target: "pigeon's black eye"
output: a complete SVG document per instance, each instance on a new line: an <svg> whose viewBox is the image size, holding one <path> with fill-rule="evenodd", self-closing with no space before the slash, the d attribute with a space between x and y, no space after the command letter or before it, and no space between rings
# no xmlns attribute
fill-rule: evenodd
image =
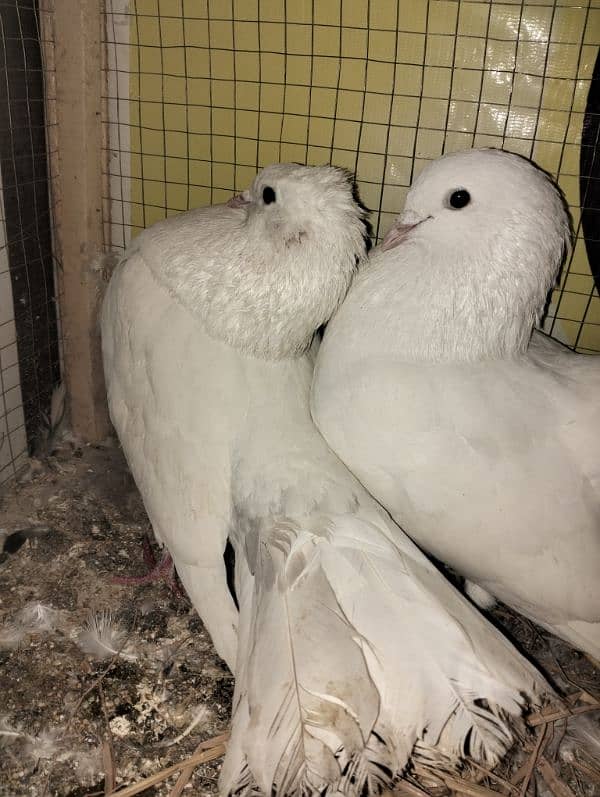
<svg viewBox="0 0 600 797"><path fill-rule="evenodd" d="M276 201L276 195L274 190L271 186L267 186L263 189L262 196L263 200L265 204L270 204Z"/></svg>
<svg viewBox="0 0 600 797"><path fill-rule="evenodd" d="M468 205L471 199L469 192L463 189L460 189L453 192L449 197L449 204L451 208L456 209L461 209Z"/></svg>

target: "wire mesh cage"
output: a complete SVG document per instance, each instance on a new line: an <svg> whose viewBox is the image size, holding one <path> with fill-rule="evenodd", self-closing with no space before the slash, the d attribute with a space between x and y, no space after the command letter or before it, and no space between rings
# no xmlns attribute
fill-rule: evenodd
<svg viewBox="0 0 600 797"><path fill-rule="evenodd" d="M210 443L197 450L189 443L201 427L176 419L172 445L159 437L170 426L161 402L146 402L157 384L169 386L164 407L183 395L192 416L207 424L203 408L187 400L205 389L204 370L194 383L156 319L174 316L148 313L144 291L134 286L128 305L163 347L158 357L174 369L123 404L151 478L137 490L125 456L110 433L99 341L98 310L113 263L144 228L189 209L225 201L249 186L259 168L277 162L339 165L353 172L376 239L380 242L402 209L409 187L425 165L444 153L485 146L500 147L533 159L559 182L571 211L576 241L548 304L545 329L577 352L600 354L600 0L0 0L0 485L0 658L7 687L0 722L2 793L66 794L217 794L220 760L228 740L235 684L199 601L188 604L175 579L177 547L158 560L145 540L146 574L134 576L142 534L152 535L154 502L171 531L185 514L190 556L199 563L230 515L252 526L255 518L211 494L211 486L189 481L180 463L185 455L191 473L206 470L228 485L229 461L219 464ZM493 684L496 657L480 657L480 632L457 612L446 617L454 642L440 646L449 593L445 588L421 606L434 668L422 667L426 682L419 688L418 625L397 632L398 658L388 657L394 694L406 690L410 703L436 707L436 679L449 682L449 714L443 723L424 715L391 728L406 756L398 775L418 776L436 732L448 750L455 746L466 766L443 782L406 780L397 795L498 794L588 796L591 769L574 746L559 751L570 721L599 708L600 678L595 664L550 634L555 620L541 628L503 604L487 614L561 690L561 705L535 706L519 725L510 759L488 770L512 736L502 730L509 711L470 688L461 651L469 647L477 677ZM331 494L320 466L311 468L324 501L311 501L301 519L279 522L288 498L268 503L281 508L273 528L304 527L308 515L312 549L329 542L328 507L344 513L341 549L354 535L351 507L360 505L355 479L347 499ZM337 712L345 692L361 693L365 681L351 673L337 698L328 681L348 649L342 644L331 668L320 651L338 647L336 633L302 639L309 659L316 649L325 683L305 690L311 698L331 691L326 720L349 728L360 711ZM255 613L251 629L241 630L252 601L276 612L259 582L235 591L244 554L233 535L212 560L241 611L240 639L268 625ZM358 754L331 741L331 763L348 793L365 793L358 778L372 756L359 754L363 741L388 742L367 725L357 728ZM591 572L594 559L569 522L556 556L548 545L522 580L554 585L542 562L577 549ZM347 606L373 591L360 572L373 567L347 547ZM519 443L540 456L521 484L545 501L549 492L539 460L552 457L518 428ZM366 633L357 624L350 636L365 655L355 672L384 669ZM50 452L48 430L67 391L70 433ZM485 768L465 759L480 747L484 723L494 740ZM424 596L435 574L431 567L411 567L407 553L396 571L402 577L423 571ZM220 604L210 568L194 568L192 577ZM382 604L394 604L393 569L382 571ZM507 495L494 461L481 475L502 496ZM543 531L551 509L540 519L523 500L511 503ZM386 638L395 625L365 603L365 631L371 612ZM390 693L383 689L368 700L373 724ZM268 733L284 724L292 688L284 688L285 699ZM32 454L52 453L5 486ZM318 610L345 622L346 607L324 603ZM114 325L123 348L136 349L119 318ZM154 489L168 469L177 493ZM377 789L393 770L375 760ZM287 559L284 567L305 590L312 588ZM309 745L336 734L316 724ZM313 623L310 606L301 605L302 633ZM296 732L284 740L286 750L305 746ZM442 658L457 666L461 682L438 665ZM585 503L575 482L566 506ZM249 768L236 793L254 791ZM420 623L417 597L404 614ZM498 544L490 545L491 557L511 561ZM473 707L474 725L462 721L464 704ZM465 728L456 746L449 737L454 724ZM467 596L490 599L473 581ZM275 683L276 664L264 668L265 682ZM135 364L152 377L145 351ZM214 424L215 436L227 437L227 421ZM302 434L316 435L304 410ZM270 462L268 482L287 454ZM159 432L158 445L151 440L149 417ZM392 552L392 526L381 550ZM235 620L215 623L236 634ZM503 638L497 654L503 658L511 646ZM266 664L280 637L271 635ZM282 403L270 380L264 391ZM250 718L250 700L235 698ZM272 782L282 794L291 778ZM467 618L476 610L460 597ZM570 491L561 480L559 501ZM170 591L154 581L165 575ZM105 341L112 330L105 313ZM401 658L411 665L399 676Z"/></svg>
<svg viewBox="0 0 600 797"><path fill-rule="evenodd" d="M557 179L569 203L576 235L572 255L553 293L545 323L547 331L581 353L600 351L599 242L600 4L597 0L540 0L505 2L472 0L204 0L86 0L76 7L95 37L80 50L85 75L72 68L73 46L58 47L61 75L57 82L54 39L67 40L72 6L51 0L39 8L33 0L12 0L1 3L2 205L0 252L0 316L2 381L0 481L12 474L33 447L61 372L57 296L72 355L62 376L90 393L89 404L102 404L102 387L94 381L100 368L97 354L89 357L83 378L74 375L85 356L85 338L96 334L93 319L100 289L80 303L77 287L91 279L72 267L64 277L62 260L91 262L99 250L120 252L143 227L189 208L220 202L248 186L258 168L273 162L334 163L353 171L378 240L401 209L410 184L426 163L443 153L478 146L502 147L532 158ZM97 139L71 123L79 109L56 94L80 80L83 114L102 123ZM81 225L66 206L80 204L79 185L94 197L79 240L74 231ZM99 88L97 106L90 83L96 74ZM87 147L86 162L71 156Z"/></svg>
<svg viewBox="0 0 600 797"><path fill-rule="evenodd" d="M60 358L49 185L45 82L42 67L42 30L40 14L34 0L1 4L0 11L0 173L1 177L0 230L0 483L13 475L37 444L45 426L53 390L60 379Z"/></svg>
<svg viewBox="0 0 600 797"><path fill-rule="evenodd" d="M247 186L258 168L276 161L338 164L355 172L362 199L369 209L376 237L380 239L400 211L409 185L426 162L446 152L480 146L502 147L531 158L558 179L571 209L577 238L572 257L553 295L545 327L554 335L581 352L600 349L600 305L593 274L598 280L598 215L597 204L598 72L594 75L600 37L600 9L595 2L479 2L475 0L370 0L325 2L140 0L130 3L111 1L106 11L109 195L112 210L111 245L123 246L132 235L157 220L194 206L219 202Z"/></svg>

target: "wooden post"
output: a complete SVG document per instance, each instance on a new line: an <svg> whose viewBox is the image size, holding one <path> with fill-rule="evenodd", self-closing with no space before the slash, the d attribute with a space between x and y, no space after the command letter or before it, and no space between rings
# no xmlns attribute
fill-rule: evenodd
<svg viewBox="0 0 600 797"><path fill-rule="evenodd" d="M54 160L53 191L57 251L59 260L60 311L64 350L64 367L72 430L84 440L90 442L103 440L110 430L102 368L98 316L104 286L101 263L103 248L102 199L104 149L102 143L102 88L103 84L102 35L103 25L102 0L53 0L54 68L56 102L53 135Z"/></svg>

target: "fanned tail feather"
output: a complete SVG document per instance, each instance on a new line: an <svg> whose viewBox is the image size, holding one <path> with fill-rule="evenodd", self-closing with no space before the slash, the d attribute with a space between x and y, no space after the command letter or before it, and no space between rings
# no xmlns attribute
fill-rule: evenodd
<svg viewBox="0 0 600 797"><path fill-rule="evenodd" d="M399 758L405 759L407 743L411 748L418 741L421 749L431 748L433 758L458 762L469 756L486 765L494 765L514 742L513 724L527 703L538 704L542 694L551 690L537 672L422 556L407 538L399 538L397 547L375 527L348 515L339 519L334 544L323 551L323 567L342 610L363 640L363 648L372 678L381 695L382 711L378 719L378 728L385 728Z"/></svg>
<svg viewBox="0 0 600 797"><path fill-rule="evenodd" d="M494 764L514 741L512 724L527 702L535 703L548 687L540 676L431 565L405 537L392 538L388 527L350 515L328 516L317 531L313 516L309 531L287 521L261 534L250 558L254 591L246 593L248 609L240 616L241 661L236 688L238 703L233 722L236 746L224 768L228 793L247 796L259 791L279 795L338 794L352 796L377 793L394 785L411 760L428 769L452 769L469 757L489 765Z"/></svg>
<svg viewBox="0 0 600 797"><path fill-rule="evenodd" d="M220 776L220 793L242 797L251 797L260 793L247 762L244 746L250 722L249 711L247 682L250 642L254 629L253 604L254 579L243 556L236 558L236 593L238 597L240 609L238 628L238 644L231 728L231 734Z"/></svg>
<svg viewBox="0 0 600 797"><path fill-rule="evenodd" d="M238 687L238 681L236 680L231 736L227 745L227 751L222 767L219 781L221 794L234 795L241 797L250 797L255 794L259 796L260 792L249 768L243 747L245 737L248 731L249 717L247 698L245 694L239 695L243 688Z"/></svg>
<svg viewBox="0 0 600 797"><path fill-rule="evenodd" d="M250 719L242 744L248 766L260 791L285 795L316 794L332 789L348 794L360 794L365 784L370 792L378 792L396 776L386 748L372 733L380 709L378 692L370 677L360 642L339 607L336 597L322 571L320 536L281 523L276 529L262 535L253 564L254 578L253 612L246 675ZM232 782L231 771L227 778L229 792L249 791L246 771L239 767L238 783Z"/></svg>
<svg viewBox="0 0 600 797"><path fill-rule="evenodd" d="M491 703L481 697L484 686L480 678L480 691L475 691L458 682L455 678L447 677L448 693L457 695L454 705L454 709L439 735L436 746L438 750L450 751L458 757L463 759L468 757L489 766L494 766L514 742L513 723L508 712L498 703ZM522 703L512 702L513 716L521 713ZM499 686L487 678L490 693L501 691ZM506 698L498 696L498 700L505 704Z"/></svg>

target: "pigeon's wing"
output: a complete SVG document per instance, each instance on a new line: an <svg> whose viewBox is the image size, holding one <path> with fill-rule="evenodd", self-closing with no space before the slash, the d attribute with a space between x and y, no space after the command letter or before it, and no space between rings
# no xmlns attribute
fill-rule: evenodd
<svg viewBox="0 0 600 797"><path fill-rule="evenodd" d="M154 277L140 251L134 251L114 274L105 297L102 321L104 363L111 416L157 537L166 544L188 593L210 632L220 655L233 667L235 657L237 612L227 587L223 557L231 511L229 445L236 424L244 412L244 386L230 349L207 337L200 324Z"/></svg>
<svg viewBox="0 0 600 797"><path fill-rule="evenodd" d="M231 745L224 767L222 787L228 793L251 793L253 780L263 793L301 794L322 792L328 787L349 795L378 793L383 786L390 786L414 756L423 766L453 766L467 755L492 766L513 741L509 715L519 715L525 701L547 689L532 667L446 581L389 519L364 496L355 512L345 515L314 515L303 519L279 518L257 530L259 543L237 549L237 563L244 561L245 596L240 619L240 653Z"/></svg>
<svg viewBox="0 0 600 797"><path fill-rule="evenodd" d="M326 336L319 355L312 397L314 419L330 445L361 481L419 544L501 599L548 626L571 619L596 622L600 600L598 593L600 508L590 475L599 436L590 428L588 467L579 461L577 447L564 441L568 425L557 435L562 415L558 381L553 373L526 360L473 365L404 363L392 352L363 358L359 347L343 347L343 338ZM535 605L545 607L546 615L535 614ZM564 385L565 402L571 393Z"/></svg>
<svg viewBox="0 0 600 797"><path fill-rule="evenodd" d="M572 351L543 333L537 331L533 334L527 357L538 368L551 374L555 385L554 398L556 402L556 420L554 431L571 458L577 462L583 474L587 479L600 505L600 435L595 431L600 429L600 360L594 355L575 355Z"/></svg>

